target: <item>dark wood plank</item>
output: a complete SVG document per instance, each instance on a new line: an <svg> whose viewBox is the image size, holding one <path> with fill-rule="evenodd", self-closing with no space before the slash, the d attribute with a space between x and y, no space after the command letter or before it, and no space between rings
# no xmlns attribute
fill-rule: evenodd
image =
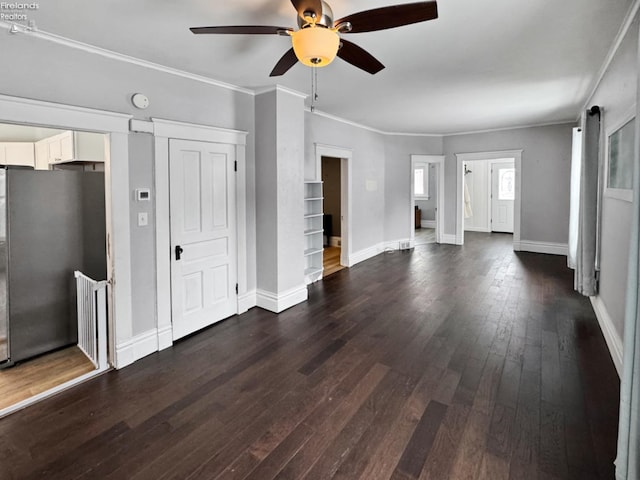
<svg viewBox="0 0 640 480"><path fill-rule="evenodd" d="M309 300L278 315L256 308L193 335L120 371L115 371L0 420L0 478L12 479L232 479L289 480L338 478L368 480L489 479L612 479L616 445L619 382L589 301L572 291L572 275L562 257L513 252L510 235L468 233L465 246L426 244L407 252L386 253L339 272L309 287Z"/></svg>
<svg viewBox="0 0 640 480"><path fill-rule="evenodd" d="M396 468L396 470L410 478L419 478L421 472L431 448L441 423L447 411L447 406L435 401L431 401L428 405L409 442Z"/></svg>

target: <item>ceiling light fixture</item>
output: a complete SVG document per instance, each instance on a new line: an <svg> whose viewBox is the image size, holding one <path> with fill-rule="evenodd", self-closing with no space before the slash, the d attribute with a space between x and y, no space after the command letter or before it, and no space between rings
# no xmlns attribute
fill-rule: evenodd
<svg viewBox="0 0 640 480"><path fill-rule="evenodd" d="M312 67L323 67L329 65L336 57L340 44L340 38L336 30L318 26L313 24L305 28L290 32L292 39L292 46L298 60L305 65Z"/></svg>

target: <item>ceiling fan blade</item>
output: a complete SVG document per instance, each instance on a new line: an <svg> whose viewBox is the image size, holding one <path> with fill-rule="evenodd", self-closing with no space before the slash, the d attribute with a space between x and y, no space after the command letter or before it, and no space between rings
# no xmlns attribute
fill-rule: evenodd
<svg viewBox="0 0 640 480"><path fill-rule="evenodd" d="M437 4L435 0L430 1L420 2L385 7L364 11L347 16L334 22L335 26L349 22L352 26L351 30L345 30L344 33L358 33L374 31L392 28L430 20L434 19L438 17Z"/></svg>
<svg viewBox="0 0 640 480"><path fill-rule="evenodd" d="M207 27L193 27L189 29L195 34L258 34L262 35L275 34L281 34L286 31L293 31L293 29L288 27L268 26L209 26Z"/></svg>
<svg viewBox="0 0 640 480"><path fill-rule="evenodd" d="M304 12L311 12L315 13L317 19L321 19L323 9L321 0L291 0L294 7L298 13L299 17L304 19Z"/></svg>
<svg viewBox="0 0 640 480"><path fill-rule="evenodd" d="M299 61L295 54L293 48L290 48L281 58L275 66L271 73L270 72L270 77L279 76L283 75Z"/></svg>
<svg viewBox="0 0 640 480"><path fill-rule="evenodd" d="M365 50L353 43L343 39L341 39L341 47L338 51L337 56L349 63L373 75L385 68L385 66Z"/></svg>

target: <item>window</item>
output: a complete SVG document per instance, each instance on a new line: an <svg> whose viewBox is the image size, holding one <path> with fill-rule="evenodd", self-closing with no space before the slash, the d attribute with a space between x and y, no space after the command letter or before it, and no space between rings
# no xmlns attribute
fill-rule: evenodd
<svg viewBox="0 0 640 480"><path fill-rule="evenodd" d="M635 142L635 119L632 119L609 135L608 140L608 155L606 193L611 196L631 201L631 191L633 188L633 166Z"/></svg>
<svg viewBox="0 0 640 480"><path fill-rule="evenodd" d="M515 200L515 168L500 168L498 174L498 200Z"/></svg>
<svg viewBox="0 0 640 480"><path fill-rule="evenodd" d="M416 198L429 198L429 186L428 163L416 163L414 169L414 193Z"/></svg>

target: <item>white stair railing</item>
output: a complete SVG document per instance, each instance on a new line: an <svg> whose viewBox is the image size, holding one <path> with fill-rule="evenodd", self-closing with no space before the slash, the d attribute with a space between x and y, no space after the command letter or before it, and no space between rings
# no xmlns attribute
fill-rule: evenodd
<svg viewBox="0 0 640 480"><path fill-rule="evenodd" d="M107 338L106 281L96 281L88 277L79 271L75 271L77 294L78 345L78 346L93 363L97 369L107 367Z"/></svg>

